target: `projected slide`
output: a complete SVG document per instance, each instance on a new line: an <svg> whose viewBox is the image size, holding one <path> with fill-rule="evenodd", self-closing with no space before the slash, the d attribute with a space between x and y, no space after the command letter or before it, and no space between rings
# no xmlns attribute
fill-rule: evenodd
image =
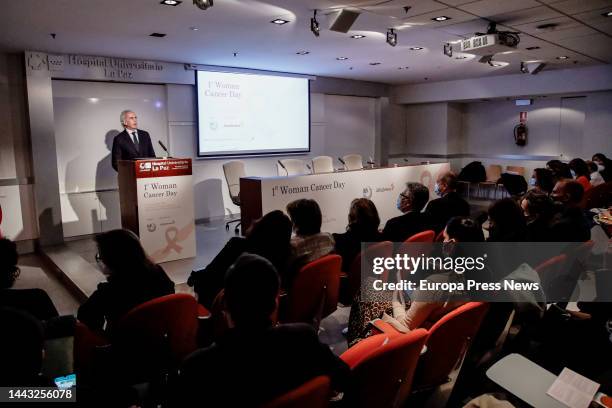
<svg viewBox="0 0 612 408"><path fill-rule="evenodd" d="M268 75L203 71L197 71L198 119L198 136L199 156L214 156L282 153L309 151L309 79Z"/></svg>

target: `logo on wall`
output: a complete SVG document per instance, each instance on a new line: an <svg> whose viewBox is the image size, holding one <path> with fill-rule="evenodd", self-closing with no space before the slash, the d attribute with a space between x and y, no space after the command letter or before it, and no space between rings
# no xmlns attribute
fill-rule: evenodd
<svg viewBox="0 0 612 408"><path fill-rule="evenodd" d="M139 166L140 170L146 171L150 171L151 169L151 163L149 162L142 162L138 164L140 165Z"/></svg>
<svg viewBox="0 0 612 408"><path fill-rule="evenodd" d="M40 70L46 67L47 66L47 62L45 56L37 53L30 53L27 60L28 67L32 70Z"/></svg>
<svg viewBox="0 0 612 408"><path fill-rule="evenodd" d="M369 186L363 188L363 197L366 198L370 199L372 196L372 188Z"/></svg>
<svg viewBox="0 0 612 408"><path fill-rule="evenodd" d="M156 229L157 228L155 223L149 223L151 224L147 224L147 230L150 232L154 232Z"/></svg>
<svg viewBox="0 0 612 408"><path fill-rule="evenodd" d="M214 131L217 130L218 126L218 123L216 121L212 121L208 123L210 124L209 125L210 129Z"/></svg>

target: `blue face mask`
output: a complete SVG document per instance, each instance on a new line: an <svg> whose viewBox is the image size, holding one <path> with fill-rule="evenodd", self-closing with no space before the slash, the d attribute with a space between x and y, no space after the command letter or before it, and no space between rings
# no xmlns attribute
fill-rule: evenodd
<svg viewBox="0 0 612 408"><path fill-rule="evenodd" d="M574 170L572 168L570 171L573 178L576 178L576 174Z"/></svg>
<svg viewBox="0 0 612 408"><path fill-rule="evenodd" d="M529 185L531 186L535 186L536 184L536 179L532 177L532 178L529 179Z"/></svg>
<svg viewBox="0 0 612 408"><path fill-rule="evenodd" d="M439 196L443 195L442 194L442 191L441 193L439 185L437 182L434 187L434 193Z"/></svg>
<svg viewBox="0 0 612 408"><path fill-rule="evenodd" d="M397 197L396 205L397 209L401 211L401 205L402 197L401 195Z"/></svg>

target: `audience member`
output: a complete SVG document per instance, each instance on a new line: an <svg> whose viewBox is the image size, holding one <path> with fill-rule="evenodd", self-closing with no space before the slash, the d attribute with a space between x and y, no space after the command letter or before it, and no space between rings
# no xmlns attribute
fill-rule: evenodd
<svg viewBox="0 0 612 408"><path fill-rule="evenodd" d="M376 207L372 201L366 198L359 198L352 201L348 216L348 224L346 228L346 232L341 234L333 234L335 245L335 252L342 257L342 271L348 271L354 259L361 251L361 243L378 242L382 240L382 235L379 231L380 219Z"/></svg>
<svg viewBox="0 0 612 408"><path fill-rule="evenodd" d="M3 327L3 332L0 336L0 386L44 387L52 386L51 382L40 374L44 355L44 346L43 329L41 323L29 313L11 308L0 307L0 326Z"/></svg>
<svg viewBox="0 0 612 408"><path fill-rule="evenodd" d="M551 242L550 229L551 221L554 215L554 208L552 200L547 194L534 189L527 192L521 201L521 207L527 222L527 242Z"/></svg>
<svg viewBox="0 0 612 408"><path fill-rule="evenodd" d="M287 211L292 222L295 235L291 240L291 244L293 249L294 264L305 264L313 261L332 252L334 248L334 240L331 234L321 232L322 218L322 214L319 206L317 202L311 199L300 199L287 204Z"/></svg>
<svg viewBox="0 0 612 408"><path fill-rule="evenodd" d="M604 180L603 178L599 172L599 165L592 161L587 161L586 163L589 169L590 175L590 182L593 187L597 186L606 182Z"/></svg>
<svg viewBox="0 0 612 408"><path fill-rule="evenodd" d="M18 255L16 244L8 239L4 238L0 238L0 306L4 306L26 311L39 320L47 320L58 316L58 312L50 298L44 290L36 288L28 289L14 289L12 288L20 273L20 269L17 265L18 259Z"/></svg>
<svg viewBox="0 0 612 408"><path fill-rule="evenodd" d="M279 209L268 213L253 223L247 231L245 237L232 237L212 261L211 263L201 270L193 271L188 280L188 285L193 286L198 298L199 303L210 309L216 296L222 288L225 274L227 270L241 254L247 252L259 255L269 260L281 274L281 278L285 280L291 253L290 243L292 226L290 219Z"/></svg>
<svg viewBox="0 0 612 408"><path fill-rule="evenodd" d="M496 242L521 242L526 240L527 234L526 222L521 208L514 199L508 198L504 198L493 203L488 209L489 235L487 241Z"/></svg>
<svg viewBox="0 0 612 408"><path fill-rule="evenodd" d="M590 171L585 161L580 158L575 158L570 161L569 164L572 175L575 180L581 184L585 192L591 188L590 177Z"/></svg>
<svg viewBox="0 0 612 408"><path fill-rule="evenodd" d="M123 229L117 229L100 234L95 237L98 248L97 258L105 275L107 275L107 281L99 284L96 290L79 308L77 318L91 329L111 333L113 325L130 310L138 305L154 298L174 293L174 284L159 265L154 264L146 255L137 236L133 232Z"/></svg>
<svg viewBox="0 0 612 408"><path fill-rule="evenodd" d="M428 215L422 212L423 209L429 200L429 191L427 187L420 183L412 182L408 182L405 189L398 197L397 202L397 209L401 211L403 215L387 220L383 232L383 236L385 240L396 242L402 242L415 234L432 228Z"/></svg>
<svg viewBox="0 0 612 408"><path fill-rule="evenodd" d="M535 189L547 194L551 193L554 186L553 174L549 169L541 168L535 168L532 177L528 183Z"/></svg>
<svg viewBox="0 0 612 408"><path fill-rule="evenodd" d="M605 182L612 182L612 160L608 158L602 153L597 153L592 156L592 161L596 163L598 167L598 170Z"/></svg>
<svg viewBox="0 0 612 408"><path fill-rule="evenodd" d="M556 183L551 196L557 205L558 214L553 221L551 229L551 240L558 242L584 242L590 239L590 225L584 213L580 207L581 202L584 194L584 190L581 184L573 180L563 180Z"/></svg>
<svg viewBox="0 0 612 408"><path fill-rule="evenodd" d="M546 168L552 172L554 183L562 179L572 179L571 171L568 164L564 163L559 160L551 160L546 163Z"/></svg>
<svg viewBox="0 0 612 408"><path fill-rule="evenodd" d="M437 233L443 230L448 221L453 217L458 216L469 216L470 212L469 204L463 199L457 191L458 186L457 177L453 172L447 172L439 177L436 184L435 193L441 197L431 201L427 206L425 211L432 223L433 228Z"/></svg>
<svg viewBox="0 0 612 408"><path fill-rule="evenodd" d="M210 347L196 351L186 359L181 367L175 394L176 406L256 406L288 391L319 375L328 375L331 379L333 389L342 390L349 374L349 368L328 347L319 341L316 331L310 326L301 323L272 326L272 317L278 309L279 295L279 279L274 267L269 261L257 255L243 254L227 272L224 289L225 315L229 329L223 337Z"/></svg>

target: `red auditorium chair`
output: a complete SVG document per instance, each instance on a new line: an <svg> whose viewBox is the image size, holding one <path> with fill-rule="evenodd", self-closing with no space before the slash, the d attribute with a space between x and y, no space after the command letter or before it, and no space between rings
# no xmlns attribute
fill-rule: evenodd
<svg viewBox="0 0 612 408"><path fill-rule="evenodd" d="M413 235L404 242L409 243L433 243L436 236L435 231L431 230L426 230Z"/></svg>
<svg viewBox="0 0 612 408"><path fill-rule="evenodd" d="M153 299L135 307L119 320L113 330L112 338L105 342L102 336L95 334L83 324L78 323L74 341L75 365L77 372L82 371L89 374L92 366L98 363L101 356L106 355L121 365L121 376L127 381L132 383L146 381L151 374L160 370L176 368L185 357L196 349L199 320L208 318L210 314L190 294L172 294ZM109 346L105 353L100 353L100 347L105 343ZM94 361L96 352L98 352L98 360Z"/></svg>
<svg viewBox="0 0 612 408"><path fill-rule="evenodd" d="M608 208L612 203L612 182L607 182L591 188L585 192L580 206L584 209L601 208Z"/></svg>
<svg viewBox="0 0 612 408"><path fill-rule="evenodd" d="M329 406L329 400L331 393L330 379L326 376L318 376L295 389L277 398L272 401L262 405L261 408L323 408Z"/></svg>
<svg viewBox="0 0 612 408"><path fill-rule="evenodd" d="M448 313L435 323L428 331L428 336L426 342L427 349L420 358L414 381L414 391L422 391L432 389L449 381L449 375L462 361L471 343L475 336L488 309L488 304L480 302L469 302ZM392 338L404 336L387 323L378 320L373 322L376 328Z"/></svg>
<svg viewBox="0 0 612 408"><path fill-rule="evenodd" d="M338 255L327 255L303 266L294 278L286 297L281 304L282 308L280 314L283 323L295 322L302 322L311 324L318 329L321 320L335 311L337 307L340 281L342 258Z"/></svg>
<svg viewBox="0 0 612 408"><path fill-rule="evenodd" d="M358 254L351 264L350 270L342 280L340 286L340 302L345 305L350 305L361 286L362 256L370 266L374 257L391 257L393 253L393 243L389 241L384 241L369 246L365 251Z"/></svg>
<svg viewBox="0 0 612 408"><path fill-rule="evenodd" d="M423 329L417 329L406 334L390 337L385 334L376 335L363 340L356 344L341 355L341 359L347 363L351 369L351 380L344 396L344 402L351 407L402 407L410 393L414 375L419 356L427 337L427 331Z"/></svg>

